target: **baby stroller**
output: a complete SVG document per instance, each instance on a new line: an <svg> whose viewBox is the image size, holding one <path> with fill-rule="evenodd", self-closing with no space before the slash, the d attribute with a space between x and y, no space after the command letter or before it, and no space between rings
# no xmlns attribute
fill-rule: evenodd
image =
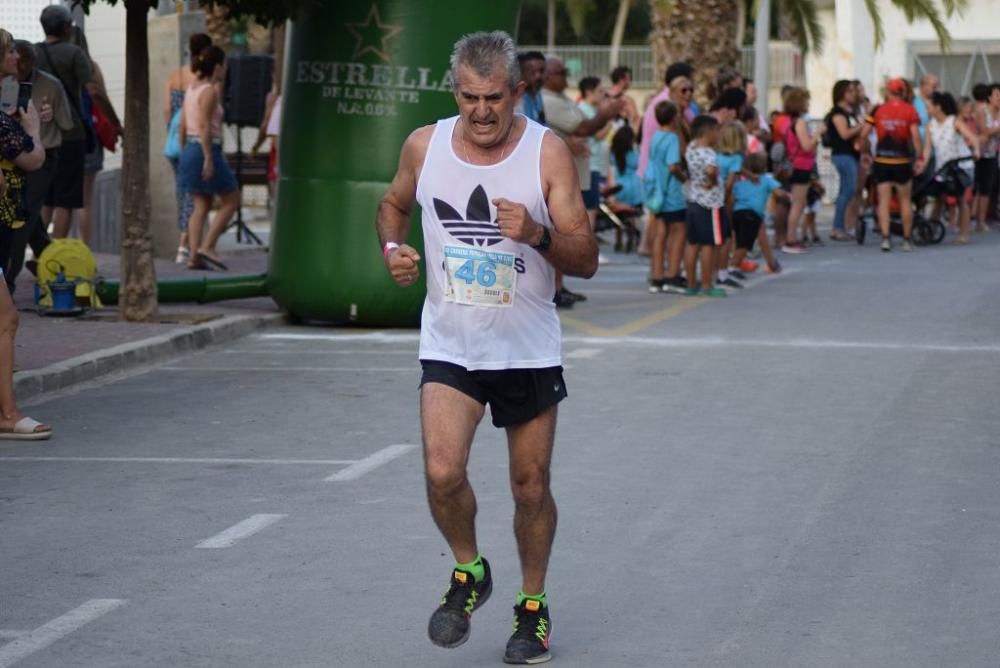
<svg viewBox="0 0 1000 668"><path fill-rule="evenodd" d="M946 232L945 224L941 221L925 215L929 198L963 193L971 181L967 171L963 168L962 163L972 162L971 156L951 160L932 172L926 171L915 178L911 198L913 209L913 241L918 245L938 244L944 239ZM866 185L868 194L866 206L859 219L859 224L856 231L856 240L859 245L864 244L868 226L870 225L874 234L880 234L877 218L877 189L873 177L869 176ZM903 236L899 204L894 193L890 206L890 235Z"/></svg>
<svg viewBox="0 0 1000 668"><path fill-rule="evenodd" d="M601 200L595 223L595 233L613 229L615 233L615 252L631 253L637 248L640 235L637 220L642 216L642 209L622 202L611 202L610 198L622 190L621 184L603 188L601 194Z"/></svg>

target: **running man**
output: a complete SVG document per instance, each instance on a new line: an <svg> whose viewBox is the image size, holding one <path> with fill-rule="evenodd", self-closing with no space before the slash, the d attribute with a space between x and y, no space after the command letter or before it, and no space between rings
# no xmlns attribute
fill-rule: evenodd
<svg viewBox="0 0 1000 668"><path fill-rule="evenodd" d="M896 78L887 83L887 101L878 107L871 118L866 118L866 122L873 126L877 134L877 142L873 173L877 186L878 211L877 215L882 237L881 248L882 252L890 252L892 248L890 237L890 203L894 189L898 198L903 235L902 249L905 253L913 250L911 238L913 223L913 212L911 197L913 177L922 173L924 166L919 128L920 120L915 108L906 100L908 85L904 80Z"/></svg>
<svg viewBox="0 0 1000 668"><path fill-rule="evenodd" d="M414 203L421 204L428 290L423 309L419 358L423 367L420 401L427 492L431 513L456 559L449 588L429 620L429 637L440 647L456 647L468 639L471 613L485 602L493 589L489 564L478 550L475 525L476 499L467 476L467 464L475 432L489 403L494 426L506 429L522 582L514 609L514 631L506 646L505 663L534 664L548 661L551 627L544 583L558 516L549 483L558 403L567 396L561 365L561 330L551 295L555 270L587 279L596 272L598 249L590 228L573 159L565 143L543 127L513 112L523 88L513 40L503 31L466 35L456 43L450 60L459 115L413 131L402 148L398 170L379 206L376 225L387 268L398 285L408 288L419 279L421 256L406 243Z"/></svg>

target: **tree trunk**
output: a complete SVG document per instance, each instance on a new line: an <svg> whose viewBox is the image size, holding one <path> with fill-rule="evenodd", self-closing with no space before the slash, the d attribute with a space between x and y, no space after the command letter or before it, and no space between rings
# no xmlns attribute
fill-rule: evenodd
<svg viewBox="0 0 1000 668"><path fill-rule="evenodd" d="M619 0L618 10L612 35L610 55L610 68L613 69L619 64L619 56L629 11L631 7L631 0Z"/></svg>
<svg viewBox="0 0 1000 668"><path fill-rule="evenodd" d="M158 318L157 292L152 239L150 227L149 164L149 82L147 16L149 8L149 0L126 0L126 50L125 133L122 152L122 208L120 313L126 321L150 321Z"/></svg>
<svg viewBox="0 0 1000 668"><path fill-rule="evenodd" d="M653 29L650 38L654 53L657 79L661 81L668 64L677 61L685 61L695 67L696 98L700 104L706 103L705 92L708 82L713 80L719 67L723 65L736 66L739 52L736 42L737 3L743 0L674 0L666 4L660 0L650 0Z"/></svg>

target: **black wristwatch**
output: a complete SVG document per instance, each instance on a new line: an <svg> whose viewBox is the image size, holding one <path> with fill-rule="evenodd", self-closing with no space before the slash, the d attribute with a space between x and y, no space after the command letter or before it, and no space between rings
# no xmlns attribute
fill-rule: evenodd
<svg viewBox="0 0 1000 668"><path fill-rule="evenodd" d="M543 231L541 239L537 245L533 245L532 248L540 252L546 252L550 246L552 240L550 232L548 227L543 226Z"/></svg>

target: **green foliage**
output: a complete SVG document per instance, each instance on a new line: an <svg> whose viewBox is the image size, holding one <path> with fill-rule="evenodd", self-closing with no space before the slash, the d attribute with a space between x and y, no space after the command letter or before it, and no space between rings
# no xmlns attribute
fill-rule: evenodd
<svg viewBox="0 0 1000 668"><path fill-rule="evenodd" d="M556 44L610 45L619 0L558 0L556 6ZM522 0L522 4L517 39L520 44L546 44L547 10L547 0ZM648 44L648 37L652 27L648 0L633 0L626 24L624 44ZM581 7L586 13L578 33L573 14L579 14Z"/></svg>
<svg viewBox="0 0 1000 668"><path fill-rule="evenodd" d="M322 4L322 0L208 0L207 4L213 6L217 5L229 8L231 17L236 18L253 16L260 24L280 23L295 16L301 8L314 5L318 6ZM158 0L74 0L74 6L81 5L86 13L90 6L102 1L115 6L120 2L127 6L137 2L147 5L153 10L159 5Z"/></svg>

